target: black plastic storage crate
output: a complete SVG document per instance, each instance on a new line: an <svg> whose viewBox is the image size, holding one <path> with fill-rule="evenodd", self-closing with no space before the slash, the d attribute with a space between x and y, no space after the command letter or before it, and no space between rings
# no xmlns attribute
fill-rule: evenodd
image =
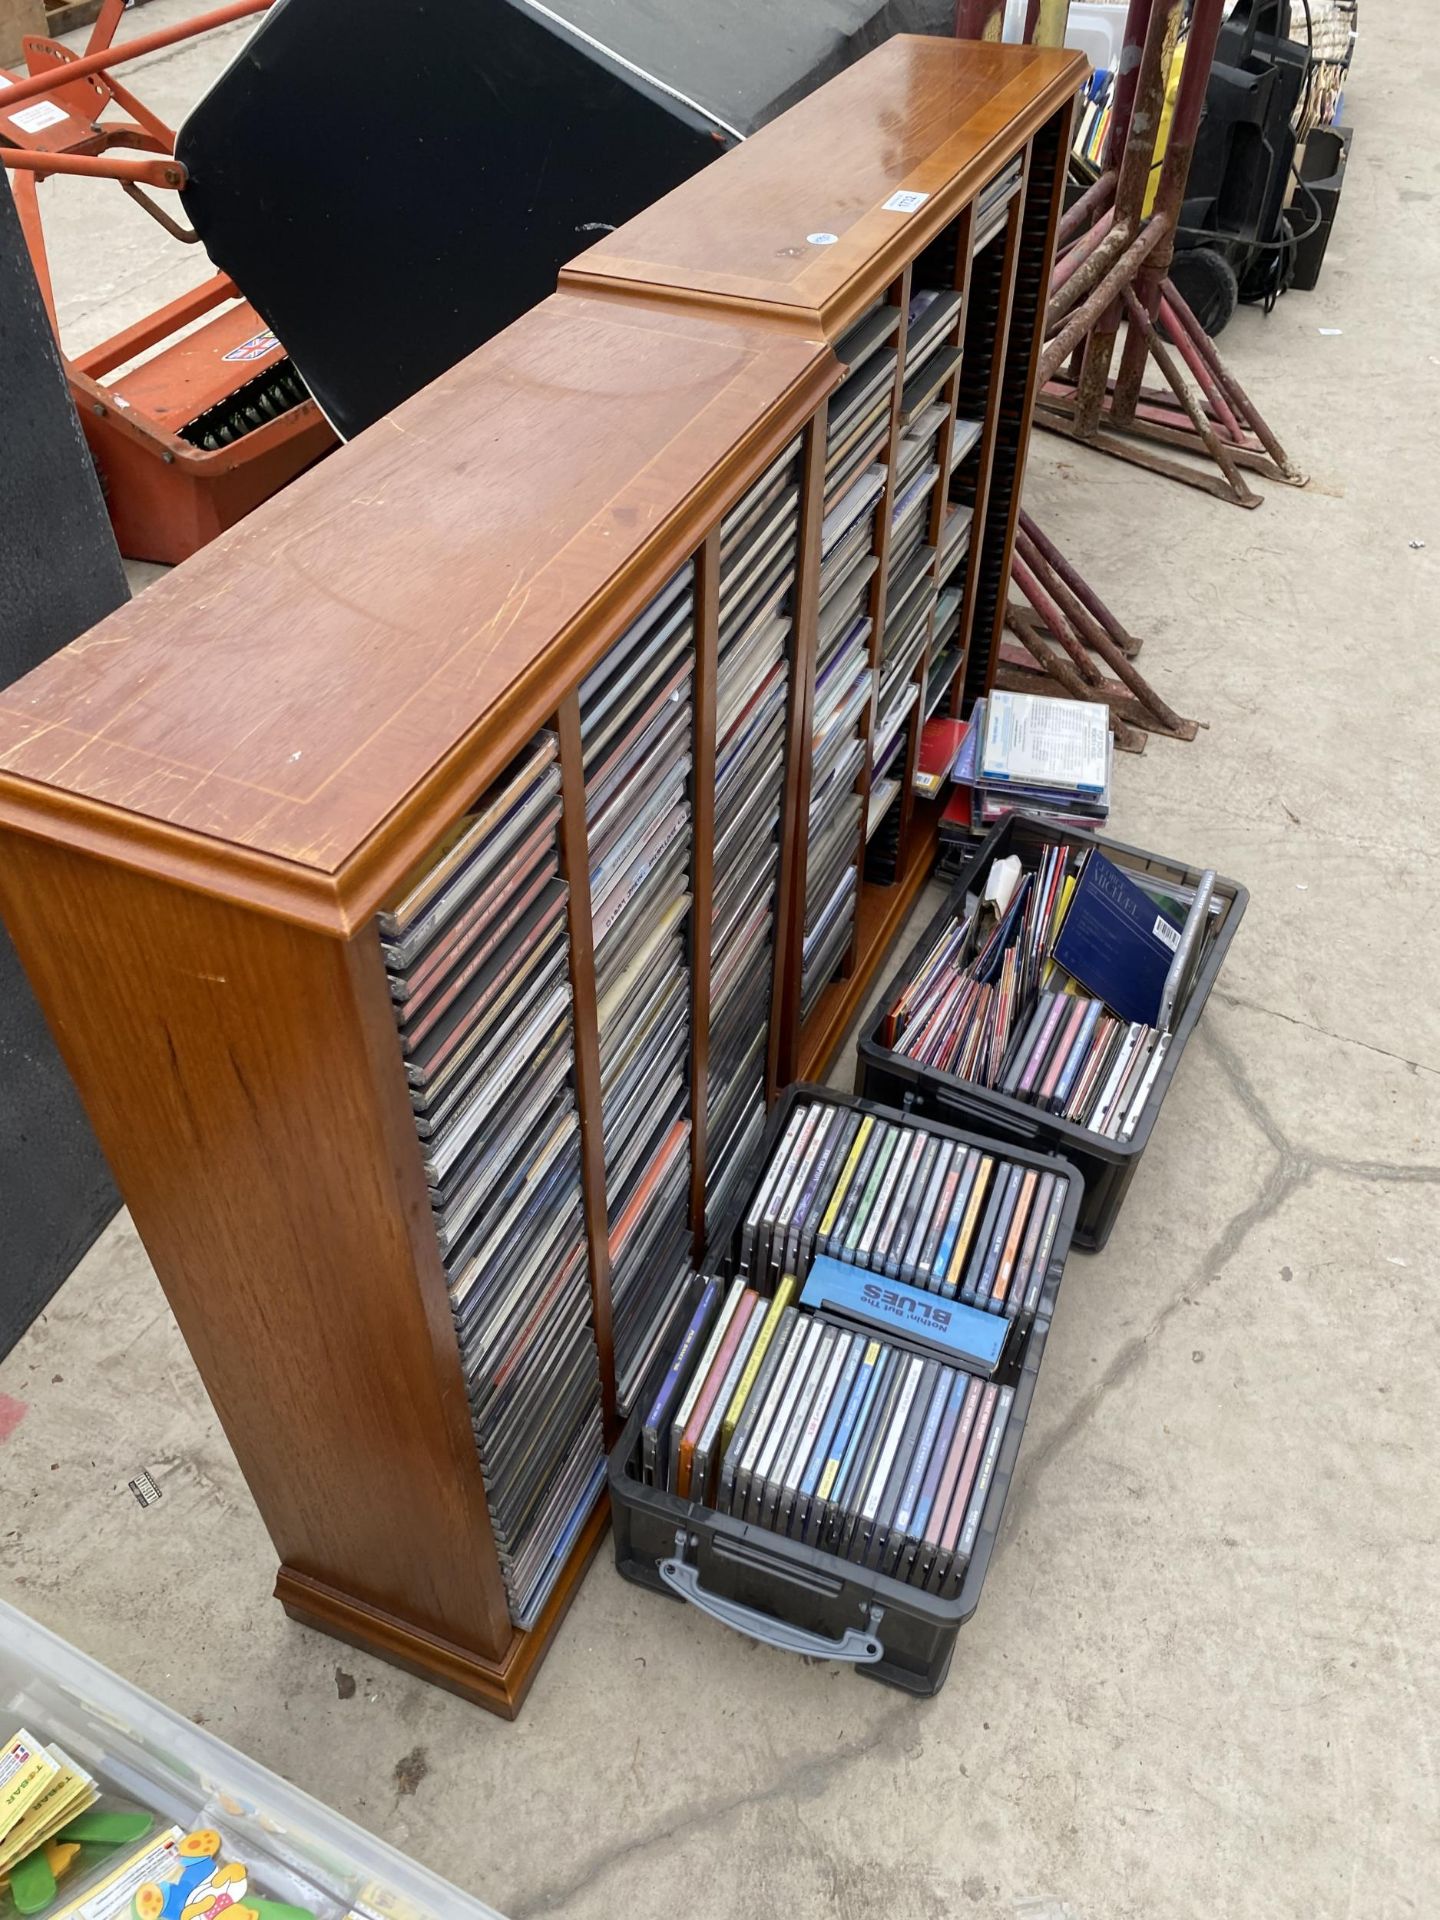
<svg viewBox="0 0 1440 1920"><path fill-rule="evenodd" d="M1075 1236L1076 1247L1095 1252L1105 1245L1150 1137L1168 1088L1220 971L1248 901L1248 891L1236 882L1216 876L1213 898L1220 903L1218 922L1200 961L1149 1098L1129 1141L1111 1140L1015 1098L914 1061L888 1047L881 1038L886 1014L993 859L1017 853L1028 868L1046 845L1063 842L1077 848L1094 845L1122 865L1177 884L1195 886L1204 870L1080 830L1055 828L1013 812L995 826L964 867L947 900L893 976L857 1046L856 1092L898 1110L977 1128L999 1140L1062 1155L1082 1173L1085 1192Z"/></svg>
<svg viewBox="0 0 1440 1920"><path fill-rule="evenodd" d="M1017 1389L976 1545L957 1594L941 1597L641 1481L642 1420L665 1369L658 1367L610 1457L609 1472L616 1564L622 1577L683 1600L760 1642L809 1656L847 1661L869 1677L921 1696L936 1694L946 1678L959 1630L976 1609L1003 1514L1081 1201L1081 1178L1066 1162L829 1089L801 1083L788 1088L769 1117L763 1141L747 1173L742 1198L707 1250L706 1273L728 1277L738 1270L739 1233L760 1178L798 1100L819 1101L906 1124L986 1150L1002 1145L1009 1159L1066 1177L1069 1187L1033 1323L1012 1333L994 1380Z"/></svg>

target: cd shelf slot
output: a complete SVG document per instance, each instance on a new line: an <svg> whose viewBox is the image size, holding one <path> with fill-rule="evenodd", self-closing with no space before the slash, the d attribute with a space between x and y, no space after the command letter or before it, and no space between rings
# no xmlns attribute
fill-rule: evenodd
<svg viewBox="0 0 1440 1920"><path fill-rule="evenodd" d="M703 1166L699 1197L705 1234L764 1126L779 912L779 888L796 603L802 520L802 445L797 439L758 478L728 520L755 529L749 538L764 545L766 590L761 600L739 609L732 581L750 565L742 542L721 546L718 578L713 836Z"/></svg>
<svg viewBox="0 0 1440 1920"><path fill-rule="evenodd" d="M583 766L616 1404L624 1414L666 1332L688 1273L690 1248L692 985L692 848L695 679L695 568L689 562L669 579L580 685L577 710ZM769 503L762 502L758 522L731 529L746 559L736 584L747 588Z"/></svg>
<svg viewBox="0 0 1440 1920"><path fill-rule="evenodd" d="M524 1630L538 1618L603 1485L604 1442L600 1363L593 1316L581 1176L580 1119L576 1099L567 888L560 874L561 781L556 734L545 731L517 758L377 921L438 1249L446 1279L494 1536L512 1621Z"/></svg>

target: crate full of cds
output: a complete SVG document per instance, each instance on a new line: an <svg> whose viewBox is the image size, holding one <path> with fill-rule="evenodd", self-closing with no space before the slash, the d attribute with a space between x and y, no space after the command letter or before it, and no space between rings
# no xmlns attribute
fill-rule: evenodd
<svg viewBox="0 0 1440 1920"><path fill-rule="evenodd" d="M877 1100L1063 1155L1080 1171L1086 1185L1075 1244L1090 1251L1104 1246L1146 1147L1174 1073L1219 974L1249 897L1233 880L1085 832L1011 812L992 830L958 877L948 900L895 973L857 1047L857 1089Z"/></svg>
<svg viewBox="0 0 1440 1920"><path fill-rule="evenodd" d="M853 1663L859 1672L920 1695L942 1686L959 1629L978 1604L1018 1455L1080 1202L1081 1180L1067 1163L816 1087L798 1085L776 1105L740 1204L711 1241L705 1271L694 1276L669 1360L653 1372L609 1461L617 1568L632 1581L680 1597L727 1625L775 1647Z"/></svg>

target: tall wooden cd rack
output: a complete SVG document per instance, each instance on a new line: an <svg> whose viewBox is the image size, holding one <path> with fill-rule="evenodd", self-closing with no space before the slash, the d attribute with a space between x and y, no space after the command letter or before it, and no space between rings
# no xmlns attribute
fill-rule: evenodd
<svg viewBox="0 0 1440 1920"><path fill-rule="evenodd" d="M664 1339L680 1276L739 1182L776 1088L830 1058L931 864L939 815L911 794L921 722L985 690L996 656L1079 57L1027 49L896 38L573 264L555 296L0 698L0 905L281 1561L276 1591L289 1614L512 1716L604 1532L603 1451Z"/></svg>

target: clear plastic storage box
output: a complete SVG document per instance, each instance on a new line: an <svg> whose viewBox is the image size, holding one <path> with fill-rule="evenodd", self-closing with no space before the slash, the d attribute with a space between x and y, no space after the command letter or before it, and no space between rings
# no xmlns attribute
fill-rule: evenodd
<svg viewBox="0 0 1440 1920"><path fill-rule="evenodd" d="M0 1742L21 1727L95 1776L105 1804L149 1810L157 1839L166 1829L211 1830L220 1838L219 1859L245 1863L251 1895L305 1909L324 1920L499 1920L495 1912L108 1671L0 1600ZM82 1856L62 1878L51 1911L59 1913L104 1883L110 1863Z"/></svg>

